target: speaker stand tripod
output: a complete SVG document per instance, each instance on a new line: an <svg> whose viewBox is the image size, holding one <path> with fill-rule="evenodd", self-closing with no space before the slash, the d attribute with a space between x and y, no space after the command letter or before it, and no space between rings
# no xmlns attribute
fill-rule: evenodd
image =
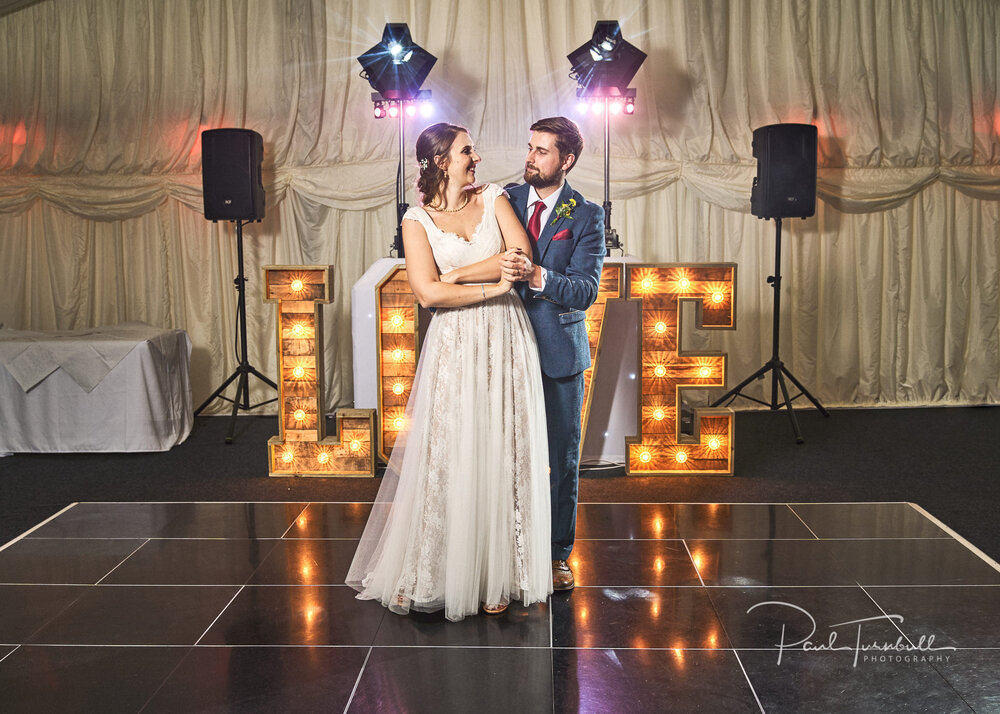
<svg viewBox="0 0 1000 714"><path fill-rule="evenodd" d="M194 413L195 417L217 398L232 402L232 409L229 427L225 441L228 445L233 442L236 415L240 409L248 411L277 400L277 397L252 405L250 403L249 375L253 375L271 387L277 389L276 383L268 378L251 365L248 360L246 308L242 226L250 221L235 220L238 258L238 275L234 281L235 286L238 293L237 322L240 339L240 363L234 371ZM236 394L233 400L222 394L233 381L238 379Z"/></svg>
<svg viewBox="0 0 1000 714"><path fill-rule="evenodd" d="M804 395L825 417L829 417L829 413L823 406L799 381L782 362L779 353L780 317L780 288L781 278L780 269L781 247L781 218L775 218L776 226L775 251L775 268L773 276L768 276L767 281L772 286L773 296L772 356L769 361L712 404L713 408L725 402L730 403L738 397L742 397L766 406L775 411L783 407L787 409L797 444L804 442L791 402ZM742 393L742 390L755 380L762 379L769 373L771 374L771 398L770 403ZM800 393L791 398L784 377L791 381ZM778 394L779 386L782 394L782 401L779 405Z"/></svg>

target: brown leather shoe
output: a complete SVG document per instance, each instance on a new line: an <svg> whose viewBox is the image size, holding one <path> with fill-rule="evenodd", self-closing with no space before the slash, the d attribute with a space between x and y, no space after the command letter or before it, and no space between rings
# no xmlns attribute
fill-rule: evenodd
<svg viewBox="0 0 1000 714"><path fill-rule="evenodd" d="M567 561L565 560L552 560L553 586L554 590L559 591L570 590L574 588L575 582L573 573Z"/></svg>

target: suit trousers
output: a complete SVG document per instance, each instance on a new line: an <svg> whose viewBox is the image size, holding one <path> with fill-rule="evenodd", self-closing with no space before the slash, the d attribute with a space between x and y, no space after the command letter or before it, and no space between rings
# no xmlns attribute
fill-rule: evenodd
<svg viewBox="0 0 1000 714"><path fill-rule="evenodd" d="M581 425L581 415L584 391L583 372L559 379L542 374L546 414L549 455L551 502L552 560L564 560L568 558L574 544L577 511Z"/></svg>

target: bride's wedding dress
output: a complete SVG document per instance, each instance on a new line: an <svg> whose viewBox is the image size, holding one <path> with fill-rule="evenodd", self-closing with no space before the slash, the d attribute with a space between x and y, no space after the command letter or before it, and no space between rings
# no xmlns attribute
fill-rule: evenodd
<svg viewBox="0 0 1000 714"><path fill-rule="evenodd" d="M380 490L346 581L359 592L358 598L378 600L393 612L445 610L445 617L453 621L478 612L481 603L492 606L518 599L526 605L544 600L552 590L548 464L544 401L536 340L520 299L514 292L467 307L437 309L426 333L406 414L406 426L397 439ZM485 212L470 240L439 230L422 207L409 208L403 220L417 220L425 229L440 273L477 262L502 252L503 242L493 206L502 189L488 184L483 190Z"/></svg>

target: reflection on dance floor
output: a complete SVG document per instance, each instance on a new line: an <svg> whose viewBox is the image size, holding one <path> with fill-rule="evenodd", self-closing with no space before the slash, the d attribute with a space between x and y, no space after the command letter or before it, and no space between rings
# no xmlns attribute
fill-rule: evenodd
<svg viewBox="0 0 1000 714"><path fill-rule="evenodd" d="M3 712L76 711L434 711L655 712L664 711L1000 711L1000 570L916 506L903 503L803 504L581 504L573 563L578 587L537 606L451 623L436 615L393 616L342 584L371 506L365 503L78 503L0 550L0 688Z"/></svg>

